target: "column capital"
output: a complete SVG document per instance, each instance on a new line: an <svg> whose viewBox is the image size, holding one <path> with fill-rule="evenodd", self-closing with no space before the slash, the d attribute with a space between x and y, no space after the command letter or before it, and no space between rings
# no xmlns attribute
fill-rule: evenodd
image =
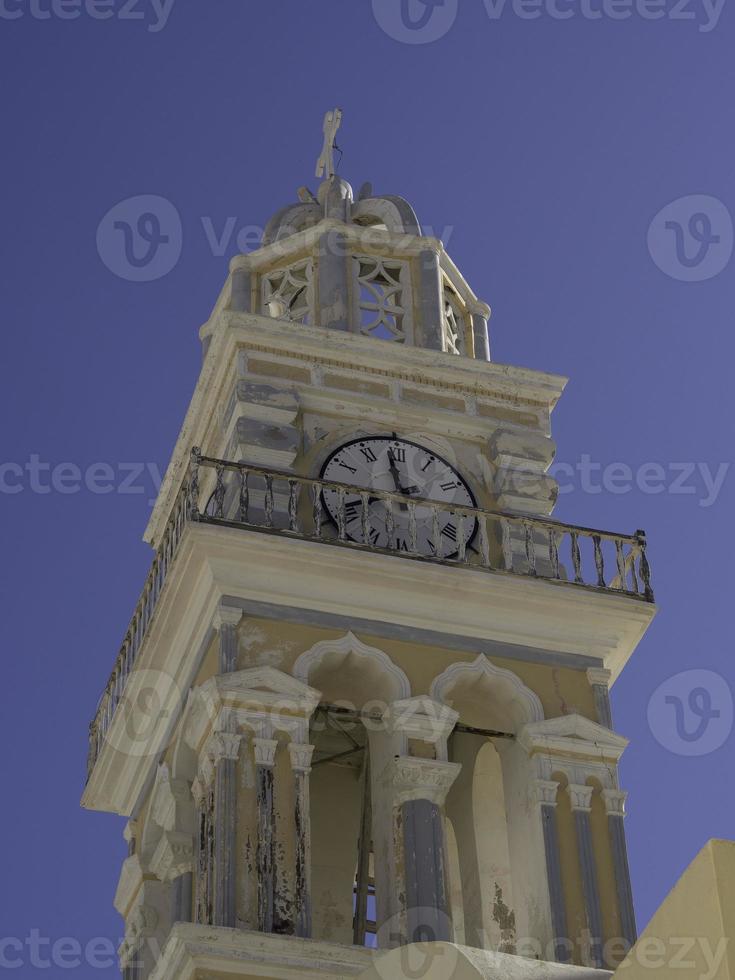
<svg viewBox="0 0 735 980"><path fill-rule="evenodd" d="M208 753L215 767L222 759L237 760L239 753L242 736L238 734L227 732L214 732L210 739L208 746Z"/></svg>
<svg viewBox="0 0 735 980"><path fill-rule="evenodd" d="M570 783L566 788L570 798L572 810L586 812L591 812L591 801L594 787L590 786Z"/></svg>
<svg viewBox="0 0 735 980"><path fill-rule="evenodd" d="M594 686L597 685L609 688L609 684L612 674L610 670L603 668L588 668L586 672L587 679L590 684Z"/></svg>
<svg viewBox="0 0 735 980"><path fill-rule="evenodd" d="M311 762L314 750L314 745L302 743L292 743L287 744L293 771L308 774L311 770Z"/></svg>
<svg viewBox="0 0 735 980"><path fill-rule="evenodd" d="M229 271L233 272L237 270L251 270L253 266L253 260L249 254L238 254L231 259L229 263Z"/></svg>
<svg viewBox="0 0 735 980"><path fill-rule="evenodd" d="M193 861L194 849L192 836L185 833L173 831L164 831L151 859L151 869L161 881L170 881L193 870Z"/></svg>
<svg viewBox="0 0 735 980"><path fill-rule="evenodd" d="M606 811L608 816L617 816L624 817L626 814L625 805L628 793L626 791L618 789L602 789L601 794L605 804Z"/></svg>
<svg viewBox="0 0 735 980"><path fill-rule="evenodd" d="M202 804L211 786L214 775L214 765L211 757L206 753L200 758L197 775L192 784L192 795L197 805Z"/></svg>
<svg viewBox="0 0 735 980"><path fill-rule="evenodd" d="M393 760L389 768L389 781L394 793L394 803L399 805L412 800L425 799L440 806L444 804L448 792L461 770L461 764L417 757L399 756Z"/></svg>
<svg viewBox="0 0 735 980"><path fill-rule="evenodd" d="M557 804L557 796L559 785L557 781L538 778L533 781L533 789L535 796L535 801L540 804L555 807Z"/></svg>
<svg viewBox="0 0 735 980"><path fill-rule="evenodd" d="M227 625L235 627L239 624L243 616L243 612L241 608L231 606L220 603L215 611L213 619L213 627L218 630Z"/></svg>
<svg viewBox="0 0 735 980"><path fill-rule="evenodd" d="M477 315L482 317L486 320L490 319L491 309L489 305L483 301L479 300L475 300L468 303L468 311L473 315Z"/></svg>
<svg viewBox="0 0 735 980"><path fill-rule="evenodd" d="M255 752L255 761L257 766L267 768L273 768L275 764L275 757L278 746L278 740L259 737L254 737L252 740Z"/></svg>
<svg viewBox="0 0 735 980"><path fill-rule="evenodd" d="M192 782L192 797L196 806L199 807L202 805L206 792L206 788L203 782L198 775Z"/></svg>

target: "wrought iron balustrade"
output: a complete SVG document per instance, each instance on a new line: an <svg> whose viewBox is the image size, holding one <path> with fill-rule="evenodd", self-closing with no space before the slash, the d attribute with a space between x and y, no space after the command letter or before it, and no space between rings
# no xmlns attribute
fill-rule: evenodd
<svg viewBox="0 0 735 980"><path fill-rule="evenodd" d="M565 524L551 519L496 512L399 493L360 487L200 455L194 449L187 483L183 484L90 731L89 774L97 758L146 633L169 568L188 521L253 530L436 564L469 567L490 572L542 579L560 585L625 596L648 602L654 601L644 532L623 535Z"/></svg>

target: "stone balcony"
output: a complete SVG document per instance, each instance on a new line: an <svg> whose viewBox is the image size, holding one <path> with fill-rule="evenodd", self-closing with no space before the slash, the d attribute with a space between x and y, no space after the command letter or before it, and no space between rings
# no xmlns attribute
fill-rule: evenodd
<svg viewBox="0 0 735 980"><path fill-rule="evenodd" d="M123 705L138 696L138 676L166 671L184 695L190 681L180 643L189 644L192 663L195 657L192 637L209 625L209 609L221 600L267 608L308 610L310 615L342 616L359 627L384 621L428 640L440 634L467 637L467 641L548 650L580 666L606 666L616 677L656 612L643 532L625 535L568 525L549 519L456 506L417 497L356 487L199 455L195 449L188 478L182 485L135 611L90 728L85 806L125 813L132 802L94 784L111 780L119 738L113 732L125 724ZM163 697L160 706L161 720L174 714ZM164 745L166 724L155 719ZM143 772L145 760L127 761Z"/></svg>

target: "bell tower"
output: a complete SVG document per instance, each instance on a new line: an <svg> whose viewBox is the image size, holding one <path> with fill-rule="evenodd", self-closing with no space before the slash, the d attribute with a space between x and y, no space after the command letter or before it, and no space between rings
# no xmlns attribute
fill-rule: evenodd
<svg viewBox="0 0 735 980"><path fill-rule="evenodd" d="M566 379L490 361L487 305L477 298L439 240L425 235L406 200L353 188L333 170L339 114L327 114L317 193L305 188L269 221L259 250L236 258L201 336L205 359L145 536L154 550L151 568L91 726L84 807L126 815L129 850L114 900L126 926L120 957L125 980L228 977L436 977L496 975L538 976L536 960L549 961L555 978L606 976L636 938L623 824L625 796L616 770L627 740L613 730L608 692L656 613L643 533L620 534L559 523L551 517L558 487L547 472L555 452L549 421Z"/></svg>

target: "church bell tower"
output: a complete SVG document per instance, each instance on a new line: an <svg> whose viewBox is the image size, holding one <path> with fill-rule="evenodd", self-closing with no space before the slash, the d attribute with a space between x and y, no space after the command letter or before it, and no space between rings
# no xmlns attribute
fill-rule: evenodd
<svg viewBox="0 0 735 980"><path fill-rule="evenodd" d="M561 523L551 518L558 486L547 472L555 452L549 421L566 379L492 362L488 337L489 307L476 296L439 240L426 236L406 199L354 188L335 172L333 148L340 112L328 113L316 194L305 188L267 224L260 249L237 257L201 335L202 369L145 536L154 551L152 566L92 723L84 807L126 815L128 848L114 902L126 925L120 958L125 980L232 977L335 978L605 977L636 938L617 766L627 740L613 729L608 692L653 618L655 609L643 533L619 534Z"/></svg>

